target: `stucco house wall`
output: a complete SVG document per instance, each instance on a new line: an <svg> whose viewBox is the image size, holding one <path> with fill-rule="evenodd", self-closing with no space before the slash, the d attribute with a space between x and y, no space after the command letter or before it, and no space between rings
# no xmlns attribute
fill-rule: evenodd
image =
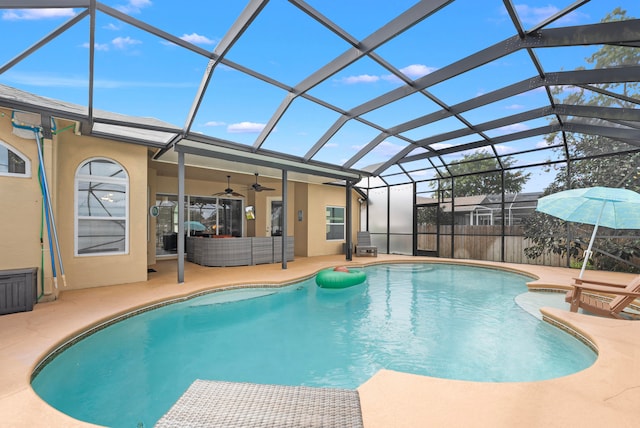
<svg viewBox="0 0 640 428"><path fill-rule="evenodd" d="M141 146L78 135L71 128L53 136L52 140L44 140L44 156L63 266L66 289L88 288L105 285L140 281L147 279L147 149ZM44 225L42 247L40 243L40 231L43 226L42 207L42 195L38 181L38 161L36 141L13 136L10 118L11 111L1 111L5 114L0 119L0 139L29 158L31 165L31 177L20 178L0 176L0 187L3 200L12 203L3 203L0 213L0 225L3 238L0 270L27 267L39 267L39 279L43 277L45 294L54 294L49 248L46 230ZM86 255L80 256L75 254L75 175L79 166L87 160L96 157L108 158L117 162L125 168L129 178L129 249L127 254L117 255ZM58 264L57 275L59 289L63 289L62 272ZM57 128L62 129L66 123L60 123Z"/></svg>
<svg viewBox="0 0 640 428"><path fill-rule="evenodd" d="M149 208L154 205L157 193L177 194L177 176L158 175L148 148L133 144L80 135L71 122L56 123L60 132L43 141L45 162L62 258L67 290L143 281L147 279L147 268L155 263L155 219L149 215ZM28 173L19 177L0 176L0 229L2 252L0 259L0 270L34 267L39 268L39 280L44 279L40 293L44 292L45 298L55 298L58 292L65 290L59 265L57 275L58 291L54 287L46 225L43 221L42 210L43 199L38 180L38 160L36 140L17 137L12 132L11 111L0 109L0 138L8 147L24 156L30 163ZM92 158L104 158L112 160L123 166L129 178L129 220L128 253L116 255L77 255L75 247L75 181L78 167ZM288 181L288 235L295 235L295 257L305 257L343 253L343 240L327 241L325 212L327 206L345 207L345 190L341 187L302 183ZM270 185L276 190L267 192L245 191L245 205L254 205L256 213L256 220L244 220L244 236L268 236L270 232L270 202L282 198L280 180L271 180ZM226 187L224 183L205 179L186 179L185 192L192 195L208 196ZM353 195L353 240L359 227L357 195Z"/></svg>

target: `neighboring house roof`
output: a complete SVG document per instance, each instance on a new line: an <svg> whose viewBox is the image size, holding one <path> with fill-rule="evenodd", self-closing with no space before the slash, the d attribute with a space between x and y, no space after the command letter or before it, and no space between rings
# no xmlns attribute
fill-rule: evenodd
<svg viewBox="0 0 640 428"><path fill-rule="evenodd" d="M477 207L482 205L486 198L486 195L479 195L475 196L458 197L453 200L455 212L473 212ZM445 212L452 212L452 202L445 202L440 204L441 209Z"/></svg>
<svg viewBox="0 0 640 428"><path fill-rule="evenodd" d="M455 209L456 212L472 212L479 208L486 209L495 209L501 203L502 199L501 195L477 195L473 196L458 197L454 199ZM535 208L537 200L542 194L542 192L530 192L526 193L505 194L504 203L505 201L505 208L513 210L520 209ZM416 197L416 204L425 204L438 203L435 198ZM440 204L441 209L445 212L450 212L452 207L452 202L448 201Z"/></svg>

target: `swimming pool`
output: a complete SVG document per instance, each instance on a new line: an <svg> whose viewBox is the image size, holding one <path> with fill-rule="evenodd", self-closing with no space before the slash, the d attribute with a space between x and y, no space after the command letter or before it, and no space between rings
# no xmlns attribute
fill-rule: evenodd
<svg viewBox="0 0 640 428"><path fill-rule="evenodd" d="M279 289L244 289L211 294L170 305L126 319L81 340L56 357L39 372L32 384L36 392L54 407L78 419L107 426L153 426L196 378L245 382L355 388L382 368L445 378L500 382L541 380L567 375L591 366L596 357L593 351L571 336L523 311L514 302L514 297L526 291L525 283L529 278L518 274L483 268L444 264L375 265L365 269L369 279L363 284L343 290L318 289L313 279Z"/></svg>

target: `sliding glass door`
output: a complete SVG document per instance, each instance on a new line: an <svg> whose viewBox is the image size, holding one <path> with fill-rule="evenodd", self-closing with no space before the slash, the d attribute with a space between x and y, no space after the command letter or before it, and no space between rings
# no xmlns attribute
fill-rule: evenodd
<svg viewBox="0 0 640 428"><path fill-rule="evenodd" d="M243 236L244 220L244 200L238 199L192 196L187 196L187 202L185 208L185 235L221 235L239 237ZM156 205L158 212L156 219L156 256L173 255L177 254L178 212L178 202L177 195L157 194Z"/></svg>

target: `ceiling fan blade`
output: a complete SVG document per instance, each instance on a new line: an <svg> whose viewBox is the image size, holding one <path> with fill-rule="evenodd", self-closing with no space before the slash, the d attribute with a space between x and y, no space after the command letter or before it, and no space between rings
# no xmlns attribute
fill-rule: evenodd
<svg viewBox="0 0 640 428"><path fill-rule="evenodd" d="M234 191L232 189L228 189L226 190L231 190L230 192L225 190L226 191L216 193L211 196L224 196L231 197L229 196L238 197L244 197L244 195Z"/></svg>
<svg viewBox="0 0 640 428"><path fill-rule="evenodd" d="M231 188L230 187L230 175L227 175L227 187L224 191L213 194L212 196L225 196L229 197L230 196L239 197L243 197L245 196L241 194L236 192Z"/></svg>
<svg viewBox="0 0 640 428"><path fill-rule="evenodd" d="M256 181L255 183L251 185L251 187L254 191L258 192L265 191L271 191L275 190L275 189L263 186L262 185L258 183L258 173L255 173Z"/></svg>
<svg viewBox="0 0 640 428"><path fill-rule="evenodd" d="M272 188L266 187L259 185L255 187L254 190L258 192L265 191L273 191L276 189Z"/></svg>

